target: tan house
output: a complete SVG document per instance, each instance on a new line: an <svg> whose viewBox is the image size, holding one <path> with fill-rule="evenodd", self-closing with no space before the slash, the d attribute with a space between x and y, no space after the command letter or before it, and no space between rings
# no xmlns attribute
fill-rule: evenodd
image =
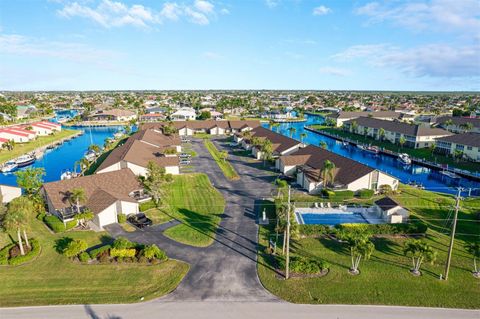
<svg viewBox="0 0 480 319"><path fill-rule="evenodd" d="M462 157L476 162L480 162L480 133L469 132L467 133L457 134L439 138L436 141L436 147L435 151L442 154L446 154L454 156L460 153Z"/></svg>
<svg viewBox="0 0 480 319"><path fill-rule="evenodd" d="M403 113L392 111L382 111L370 112L362 111L354 112L356 111L351 112L339 111L341 112L328 114L326 117L327 120L330 120L335 123L335 126L340 127L342 126L344 122L353 120L362 117L368 117L390 121L406 119L407 116L409 119L413 119Z"/></svg>
<svg viewBox="0 0 480 319"><path fill-rule="evenodd" d="M95 113L89 117L93 120L114 121L129 121L137 118L137 114L134 112L129 110L121 109L112 109L110 110L100 110Z"/></svg>
<svg viewBox="0 0 480 319"><path fill-rule="evenodd" d="M463 117L443 116L436 120L439 126L445 129L454 133L463 133L468 131L471 132L480 133L480 118Z"/></svg>
<svg viewBox="0 0 480 319"><path fill-rule="evenodd" d="M380 218L384 220L388 223L403 223L407 221L408 217L408 210L399 205L396 201L389 197L385 197L374 202L374 208Z"/></svg>

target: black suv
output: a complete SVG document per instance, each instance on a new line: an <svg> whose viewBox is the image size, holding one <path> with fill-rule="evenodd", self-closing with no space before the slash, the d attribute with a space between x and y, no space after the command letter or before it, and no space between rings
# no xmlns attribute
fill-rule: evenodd
<svg viewBox="0 0 480 319"><path fill-rule="evenodd" d="M152 224L152 220L147 217L146 216L144 213L140 213L136 214L132 214L128 216L128 221L135 226L139 228L143 228L147 226L151 226Z"/></svg>

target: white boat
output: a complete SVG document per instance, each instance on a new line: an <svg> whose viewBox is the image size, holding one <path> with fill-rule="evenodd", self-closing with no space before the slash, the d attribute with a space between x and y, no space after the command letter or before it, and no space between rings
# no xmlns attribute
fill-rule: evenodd
<svg viewBox="0 0 480 319"><path fill-rule="evenodd" d="M342 144L343 147L348 147L349 143L347 141L343 141Z"/></svg>
<svg viewBox="0 0 480 319"><path fill-rule="evenodd" d="M369 153L375 154L375 155L379 154L379 148L376 146L367 146L366 148L365 146L363 150Z"/></svg>
<svg viewBox="0 0 480 319"><path fill-rule="evenodd" d="M84 156L85 159L90 162L91 161L95 160L96 154L94 151L88 151Z"/></svg>
<svg viewBox="0 0 480 319"><path fill-rule="evenodd" d="M462 178L458 175L450 171L444 170L439 172L441 173L439 174L441 174L450 178L454 179L458 179Z"/></svg>
<svg viewBox="0 0 480 319"><path fill-rule="evenodd" d="M398 160L402 163L408 165L410 165L412 163L411 159L408 154L404 153L402 153L398 155Z"/></svg>
<svg viewBox="0 0 480 319"><path fill-rule="evenodd" d="M31 154L27 154L19 157L15 160L16 165L19 167L24 167L30 165L34 163L36 159L35 155Z"/></svg>
<svg viewBox="0 0 480 319"><path fill-rule="evenodd" d="M2 166L1 171L3 173L7 173L12 171L18 167L18 165L13 161L8 161Z"/></svg>
<svg viewBox="0 0 480 319"><path fill-rule="evenodd" d="M62 181L63 180L68 180L73 178L78 177L78 173L72 172L68 170L64 172L63 172L60 177Z"/></svg>
<svg viewBox="0 0 480 319"><path fill-rule="evenodd" d="M117 138L121 138L124 134L124 133L119 131L119 132L114 133L114 138L119 139Z"/></svg>
<svg viewBox="0 0 480 319"><path fill-rule="evenodd" d="M355 146L361 150L365 150L365 147L362 145L358 144Z"/></svg>

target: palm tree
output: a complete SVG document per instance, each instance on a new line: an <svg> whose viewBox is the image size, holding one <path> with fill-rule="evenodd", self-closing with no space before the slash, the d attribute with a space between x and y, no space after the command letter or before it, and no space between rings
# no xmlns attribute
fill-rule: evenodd
<svg viewBox="0 0 480 319"><path fill-rule="evenodd" d="M16 214L17 213L22 217L22 221L21 226L25 240L25 243L28 248L30 248L30 245L27 234L27 229L29 224L28 221L34 218L35 208L34 202L26 196L22 196L14 199L9 203L7 213L12 213Z"/></svg>
<svg viewBox="0 0 480 319"><path fill-rule="evenodd" d="M93 144L89 146L88 150L92 151L96 153L99 153L100 151L100 147L98 145L94 144Z"/></svg>
<svg viewBox="0 0 480 319"><path fill-rule="evenodd" d="M384 128L380 128L378 132L379 139L382 141L384 140L385 134L385 130Z"/></svg>
<svg viewBox="0 0 480 319"><path fill-rule="evenodd" d="M359 272L358 268L362 258L369 259L375 248L374 244L370 241L370 235L366 233L350 232L352 233L346 233L340 234L340 238L346 241L350 251L351 257L351 267L350 272L353 274L358 274Z"/></svg>
<svg viewBox="0 0 480 319"><path fill-rule="evenodd" d="M479 277L480 277L480 272L478 268L477 269L477 264L476 262L477 258L480 258L480 241L475 241L477 242L468 243L465 247L467 251L468 252L472 255L473 259L474 269L474 273L473 271L474 276Z"/></svg>
<svg viewBox="0 0 480 319"><path fill-rule="evenodd" d="M16 229L18 241L18 246L20 250L21 255L25 255L25 252L21 235L21 228L23 227L25 219L21 211L16 211L8 210L6 214L3 219L2 224L6 231L15 231Z"/></svg>
<svg viewBox="0 0 480 319"><path fill-rule="evenodd" d="M472 123L470 122L466 122L468 123L465 123L459 126L465 131L466 132L467 132L471 131L474 127Z"/></svg>
<svg viewBox="0 0 480 319"><path fill-rule="evenodd" d="M398 142L401 148L403 148L403 146L406 142L406 138L403 136L400 137Z"/></svg>
<svg viewBox="0 0 480 319"><path fill-rule="evenodd" d="M272 129L273 125L274 127L275 121L271 120L269 120L268 124L268 128L271 129Z"/></svg>
<svg viewBox="0 0 480 319"><path fill-rule="evenodd" d="M276 122L273 124L274 129L275 127L277 132L278 133L280 125L280 123Z"/></svg>
<svg viewBox="0 0 480 319"><path fill-rule="evenodd" d="M306 132L302 132L300 135L301 143L303 143L304 138L308 137L307 136L307 133Z"/></svg>
<svg viewBox="0 0 480 319"><path fill-rule="evenodd" d="M325 141L321 141L319 144L319 145L321 148L326 150L328 146L326 142Z"/></svg>
<svg viewBox="0 0 480 319"><path fill-rule="evenodd" d="M430 143L429 149L431 152L433 154L437 146L436 143L432 143L431 145Z"/></svg>
<svg viewBox="0 0 480 319"><path fill-rule="evenodd" d="M82 188L73 188L69 195L70 202L74 203L77 212L81 211L80 210L80 204L85 202L86 200L86 194L84 189Z"/></svg>
<svg viewBox="0 0 480 319"><path fill-rule="evenodd" d="M333 184L334 180L335 168L336 168L335 164L331 161L329 160L325 160L321 171L323 180L323 186L326 188L329 184Z"/></svg>
<svg viewBox="0 0 480 319"><path fill-rule="evenodd" d="M290 132L290 137L292 138L294 133L296 132L296 128L294 127L290 127L289 129L288 127L289 134Z"/></svg>
<svg viewBox="0 0 480 319"><path fill-rule="evenodd" d="M228 157L228 152L226 151L222 151L221 150L220 155L224 162L226 162L226 161Z"/></svg>
<svg viewBox="0 0 480 319"><path fill-rule="evenodd" d="M357 134L358 124L356 121L353 121L351 124L351 130L352 132Z"/></svg>
<svg viewBox="0 0 480 319"><path fill-rule="evenodd" d="M82 173L87 169L89 168L91 163L85 158L82 158L79 162L79 163L81 170Z"/></svg>
<svg viewBox="0 0 480 319"><path fill-rule="evenodd" d="M404 246L403 251L405 255L412 258L413 270L412 268L411 272L416 275L420 275L420 268L423 261L425 261L433 263L436 259L437 253L429 244L421 240L411 239L405 242Z"/></svg>
<svg viewBox="0 0 480 319"><path fill-rule="evenodd" d="M266 161L271 159L272 158L273 150L273 146L271 141L269 140L264 140L261 146L261 156L264 162L264 166L266 162Z"/></svg>

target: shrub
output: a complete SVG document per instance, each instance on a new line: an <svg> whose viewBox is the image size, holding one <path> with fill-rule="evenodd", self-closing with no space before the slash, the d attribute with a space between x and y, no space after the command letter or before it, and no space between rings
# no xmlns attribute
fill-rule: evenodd
<svg viewBox="0 0 480 319"><path fill-rule="evenodd" d="M0 250L0 265L4 265L8 264L9 252L15 245L14 243L13 243L6 246Z"/></svg>
<svg viewBox="0 0 480 319"><path fill-rule="evenodd" d="M78 257L81 262L88 262L90 260L90 256L87 252L83 251L85 252L81 252Z"/></svg>
<svg viewBox="0 0 480 319"><path fill-rule="evenodd" d="M26 254L22 256L22 255L17 256L9 259L9 264L14 266L30 261L40 253L40 246L39 242L35 239L30 239L31 250Z"/></svg>
<svg viewBox="0 0 480 319"><path fill-rule="evenodd" d="M356 192L356 196L362 199L366 199L370 198L374 195L374 191L370 189L361 189Z"/></svg>
<svg viewBox="0 0 480 319"><path fill-rule="evenodd" d="M41 220L39 221L43 221L46 216L46 213L44 212L39 213L36 217L36 219Z"/></svg>
<svg viewBox="0 0 480 319"><path fill-rule="evenodd" d="M122 237L118 237L114 242L112 246L113 248L118 249L126 249L133 248L135 247L135 243L132 242L127 239L128 238Z"/></svg>
<svg viewBox="0 0 480 319"><path fill-rule="evenodd" d="M389 195L393 193L392 187L390 185L386 184L381 184L378 189L380 194L385 195Z"/></svg>
<svg viewBox="0 0 480 319"><path fill-rule="evenodd" d="M334 197L335 196L335 192L331 190L325 188L321 190L321 193L322 197L327 198L329 199Z"/></svg>
<svg viewBox="0 0 480 319"><path fill-rule="evenodd" d="M340 201L347 200L353 198L355 193L353 191L349 190L344 190L340 191L336 191L334 197L336 201Z"/></svg>
<svg viewBox="0 0 480 319"><path fill-rule="evenodd" d="M106 263L110 262L110 257L108 251L104 251L102 252L98 255L98 259L100 263Z"/></svg>
<svg viewBox="0 0 480 319"><path fill-rule="evenodd" d="M142 203L139 206L139 210L142 211L142 212L152 208L155 208L156 206L155 202L152 200L150 200L150 201Z"/></svg>
<svg viewBox="0 0 480 319"><path fill-rule="evenodd" d="M324 270L329 268L331 266L327 262L319 259L304 257L292 257L290 260L290 270L295 273L306 274L317 274ZM281 266L285 270L285 263L286 262L282 261Z"/></svg>
<svg viewBox="0 0 480 319"><path fill-rule="evenodd" d="M121 213L117 215L118 221L118 223L122 224L126 222L127 218L128 217L124 214Z"/></svg>
<svg viewBox="0 0 480 319"><path fill-rule="evenodd" d="M89 254L92 259L96 259L98 256L104 252L107 252L107 256L108 254L108 250L112 248L111 247L110 245L106 245L93 249L89 252Z"/></svg>
<svg viewBox="0 0 480 319"><path fill-rule="evenodd" d="M145 247L142 251L142 255L148 259L151 260L155 258L161 260L165 260L168 258L167 257L164 251L162 251L159 247L154 244L153 245L149 245Z"/></svg>
<svg viewBox="0 0 480 319"><path fill-rule="evenodd" d="M61 220L57 217L53 215L49 215L44 217L44 221L50 229L56 233L59 233L65 231L65 226Z"/></svg>
<svg viewBox="0 0 480 319"><path fill-rule="evenodd" d="M110 256L113 257L128 257L132 258L135 257L136 253L136 249L132 248L131 249L125 248L124 249L120 248L112 248L110 251Z"/></svg>
<svg viewBox="0 0 480 319"><path fill-rule="evenodd" d="M344 231L367 232L372 234L381 235L390 235L413 234L425 234L428 229L427 225L419 220L413 220L409 223L387 224L342 224L334 226L339 230Z"/></svg>
<svg viewBox="0 0 480 319"><path fill-rule="evenodd" d="M82 252L86 250L88 246L86 242L85 241L80 239L75 239L77 240L73 240L67 244L66 248L63 250L63 254L67 257L74 257L78 255Z"/></svg>
<svg viewBox="0 0 480 319"><path fill-rule="evenodd" d="M75 228L77 226L78 222L78 220L73 220L66 222L65 229L65 230L69 230Z"/></svg>
<svg viewBox="0 0 480 319"><path fill-rule="evenodd" d="M335 230L330 227L325 225L307 224L298 225L298 226L300 234L301 235L309 237L320 236L329 234L334 232Z"/></svg>

